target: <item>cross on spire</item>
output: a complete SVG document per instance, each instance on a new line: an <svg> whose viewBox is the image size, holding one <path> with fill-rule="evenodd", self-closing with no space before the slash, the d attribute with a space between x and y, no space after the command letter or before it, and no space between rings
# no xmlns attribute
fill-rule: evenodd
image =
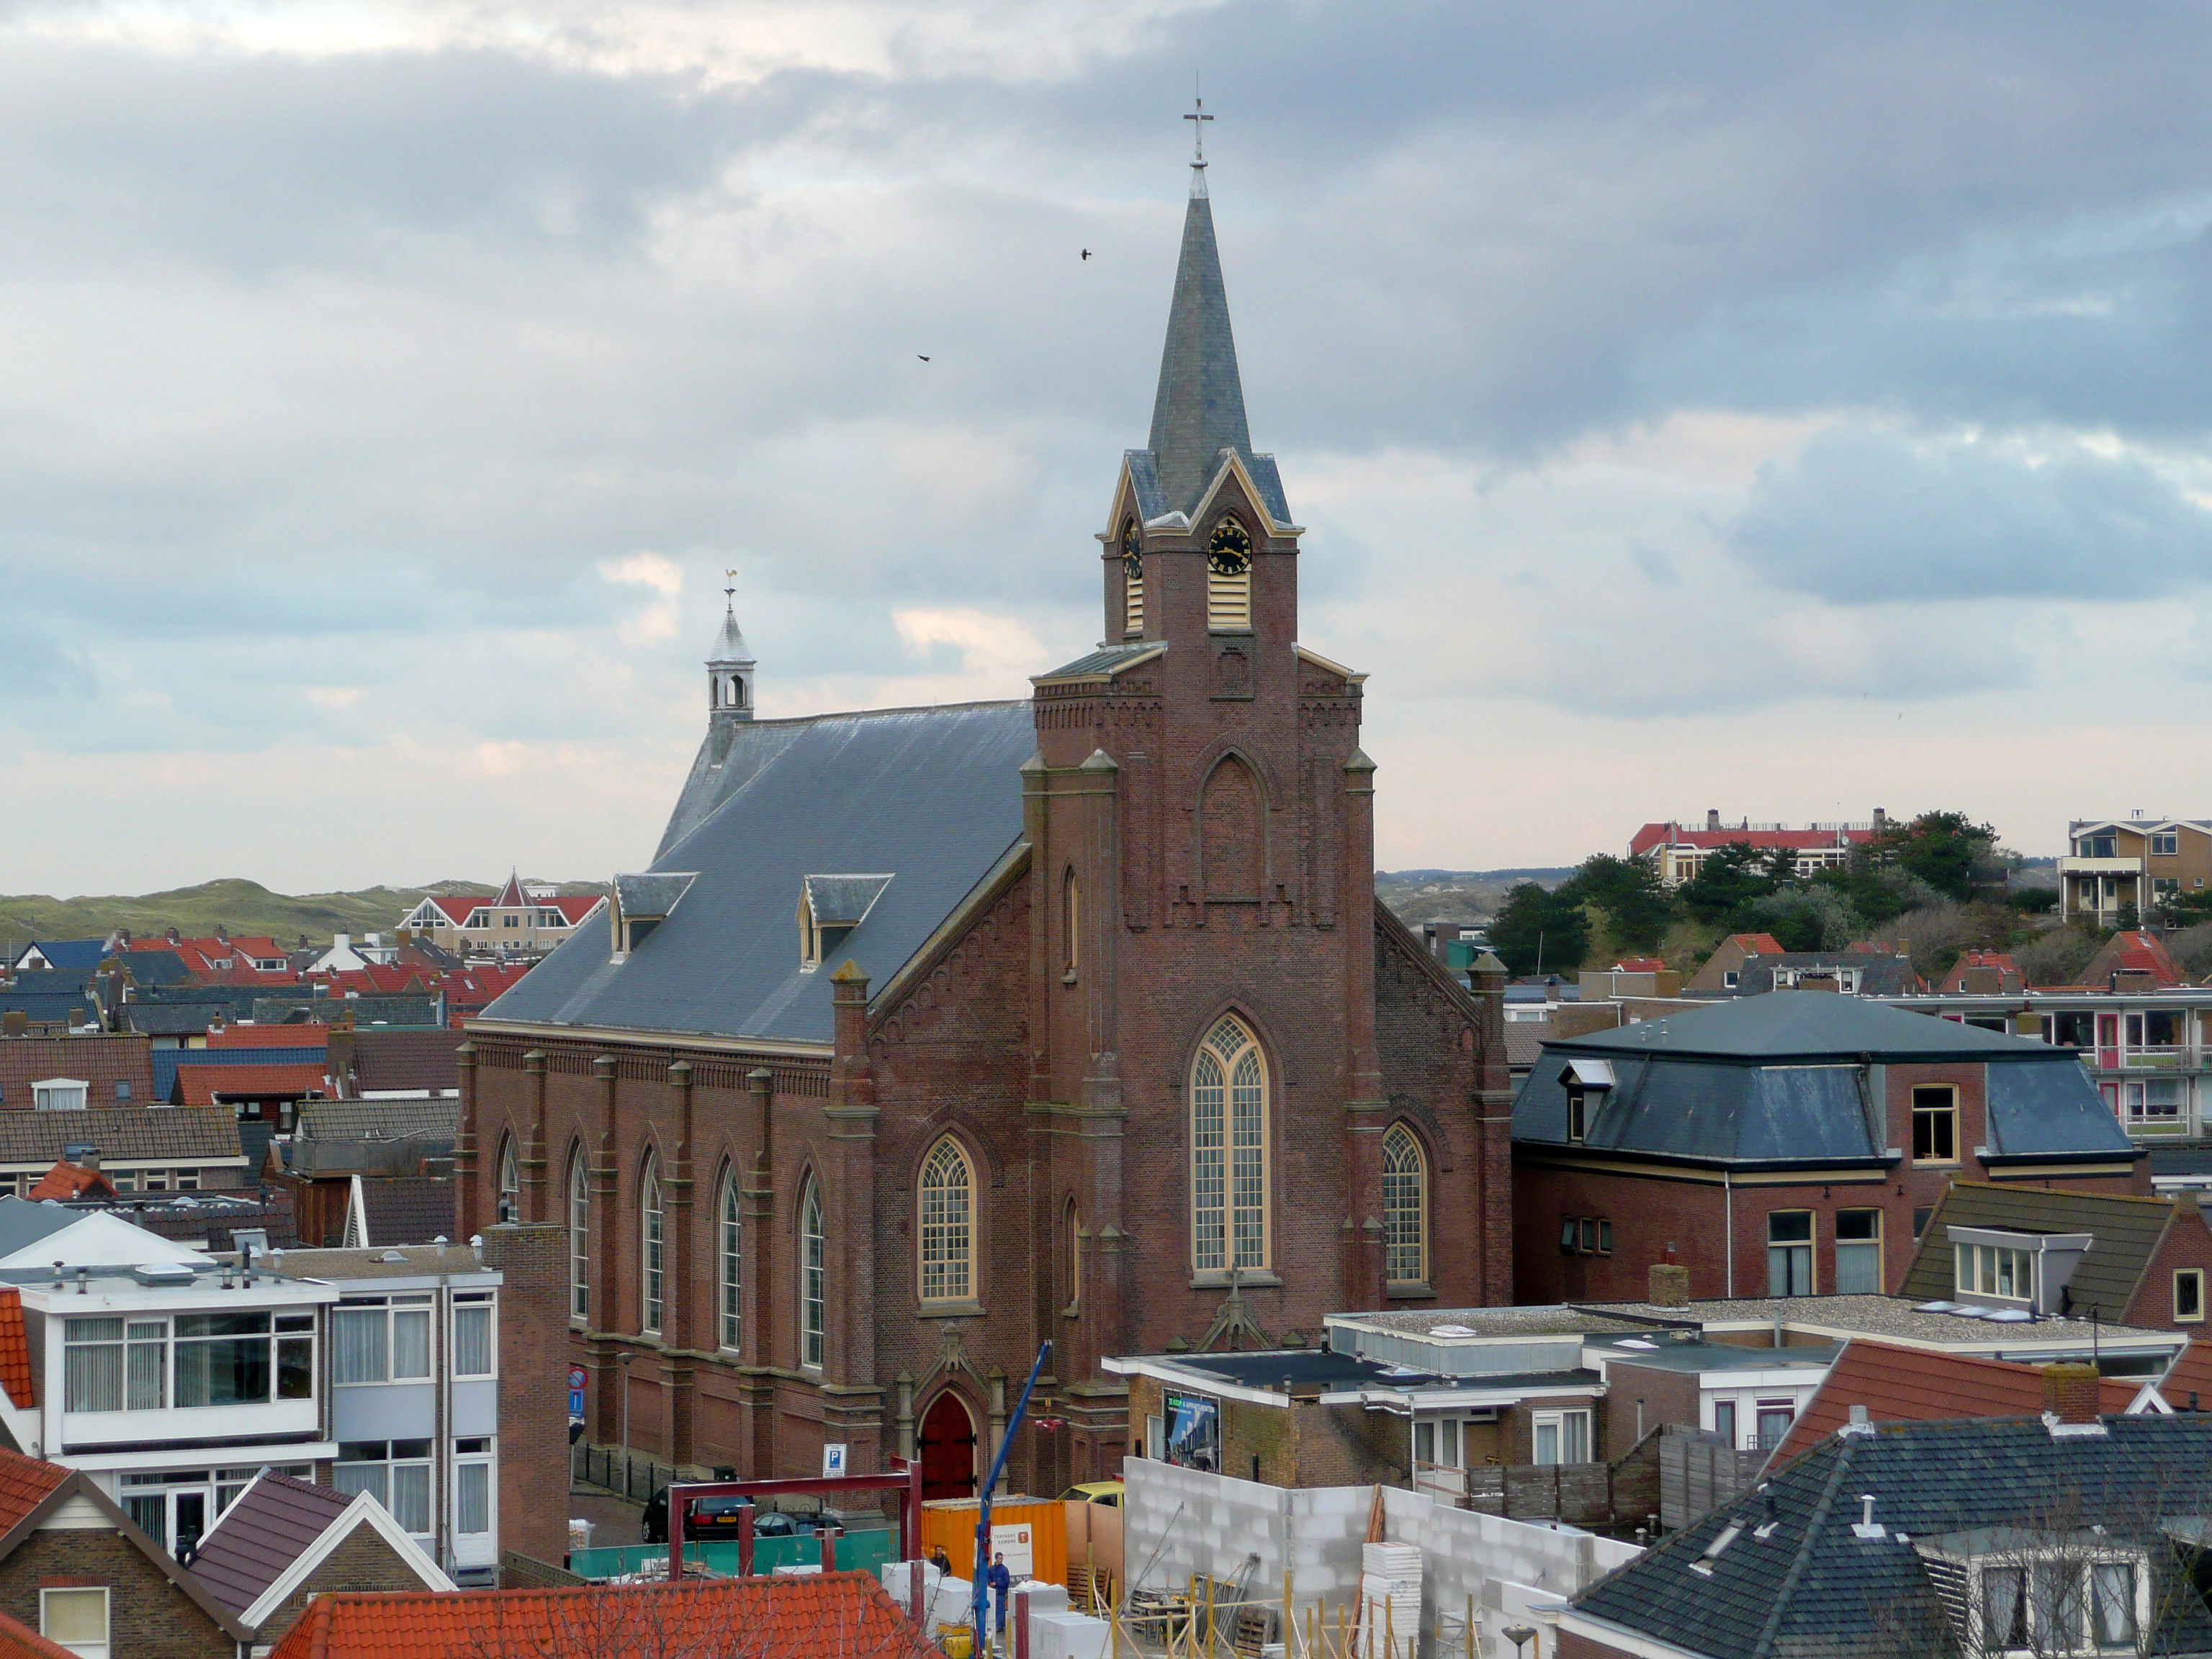
<svg viewBox="0 0 2212 1659"><path fill-rule="evenodd" d="M1185 114L1182 118L1194 122L1194 167L1203 169L1206 165L1203 154L1203 123L1212 121L1215 117L1204 112L1202 98L1196 91L1197 81L1194 75L1194 111Z"/></svg>

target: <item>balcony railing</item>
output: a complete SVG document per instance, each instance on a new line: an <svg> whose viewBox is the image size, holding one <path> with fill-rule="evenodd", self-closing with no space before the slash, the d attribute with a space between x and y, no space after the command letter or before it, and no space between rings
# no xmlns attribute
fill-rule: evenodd
<svg viewBox="0 0 2212 1659"><path fill-rule="evenodd" d="M2202 1051L2189 1045L2147 1045L2126 1048L2106 1046L2078 1048L2075 1051L2083 1065L2094 1072L2174 1071L2202 1069L2205 1063Z"/></svg>

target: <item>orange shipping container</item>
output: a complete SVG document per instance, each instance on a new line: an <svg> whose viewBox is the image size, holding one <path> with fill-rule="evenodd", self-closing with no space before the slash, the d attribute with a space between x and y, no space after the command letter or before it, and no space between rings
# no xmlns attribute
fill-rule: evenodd
<svg viewBox="0 0 2212 1659"><path fill-rule="evenodd" d="M1067 1581L1065 1509L1060 1500L1008 1496L993 1500L992 1515L994 1549L1005 1554L1016 1581L1026 1577L1064 1586ZM941 1545L957 1577L975 1577L975 1534L980 1504L976 1498L935 1500L923 1504L921 1526L923 1554L929 1557Z"/></svg>

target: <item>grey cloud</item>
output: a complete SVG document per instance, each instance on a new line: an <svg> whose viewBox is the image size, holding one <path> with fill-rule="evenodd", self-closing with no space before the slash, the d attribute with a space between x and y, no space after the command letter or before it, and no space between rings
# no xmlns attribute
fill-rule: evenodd
<svg viewBox="0 0 2212 1659"><path fill-rule="evenodd" d="M2158 595L2212 578L2212 517L2141 461L2073 450L2037 465L1976 443L1918 447L1891 434L1841 430L1816 435L1796 457L1762 467L1750 500L1727 534L1730 551L1778 584L1850 605L1900 599L2048 597L2091 602Z"/></svg>

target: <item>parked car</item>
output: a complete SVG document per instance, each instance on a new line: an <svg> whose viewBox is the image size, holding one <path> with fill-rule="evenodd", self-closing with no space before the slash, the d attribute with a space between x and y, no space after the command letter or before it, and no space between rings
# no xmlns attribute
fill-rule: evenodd
<svg viewBox="0 0 2212 1659"><path fill-rule="evenodd" d="M1061 1501L1087 1502L1110 1507L1121 1507L1123 1499L1124 1484L1121 1480L1081 1483L1071 1486L1060 1494Z"/></svg>
<svg viewBox="0 0 2212 1659"><path fill-rule="evenodd" d="M794 1536L817 1529L815 1516L793 1516L775 1510L755 1509L751 1498L743 1495L722 1495L691 1499L687 1506L684 1532L687 1541L708 1541L718 1539L736 1539L742 1534L742 1512L754 1509L753 1534L757 1539ZM641 1521L641 1540L650 1545L668 1542L668 1489L664 1487L656 1492L645 1507Z"/></svg>

